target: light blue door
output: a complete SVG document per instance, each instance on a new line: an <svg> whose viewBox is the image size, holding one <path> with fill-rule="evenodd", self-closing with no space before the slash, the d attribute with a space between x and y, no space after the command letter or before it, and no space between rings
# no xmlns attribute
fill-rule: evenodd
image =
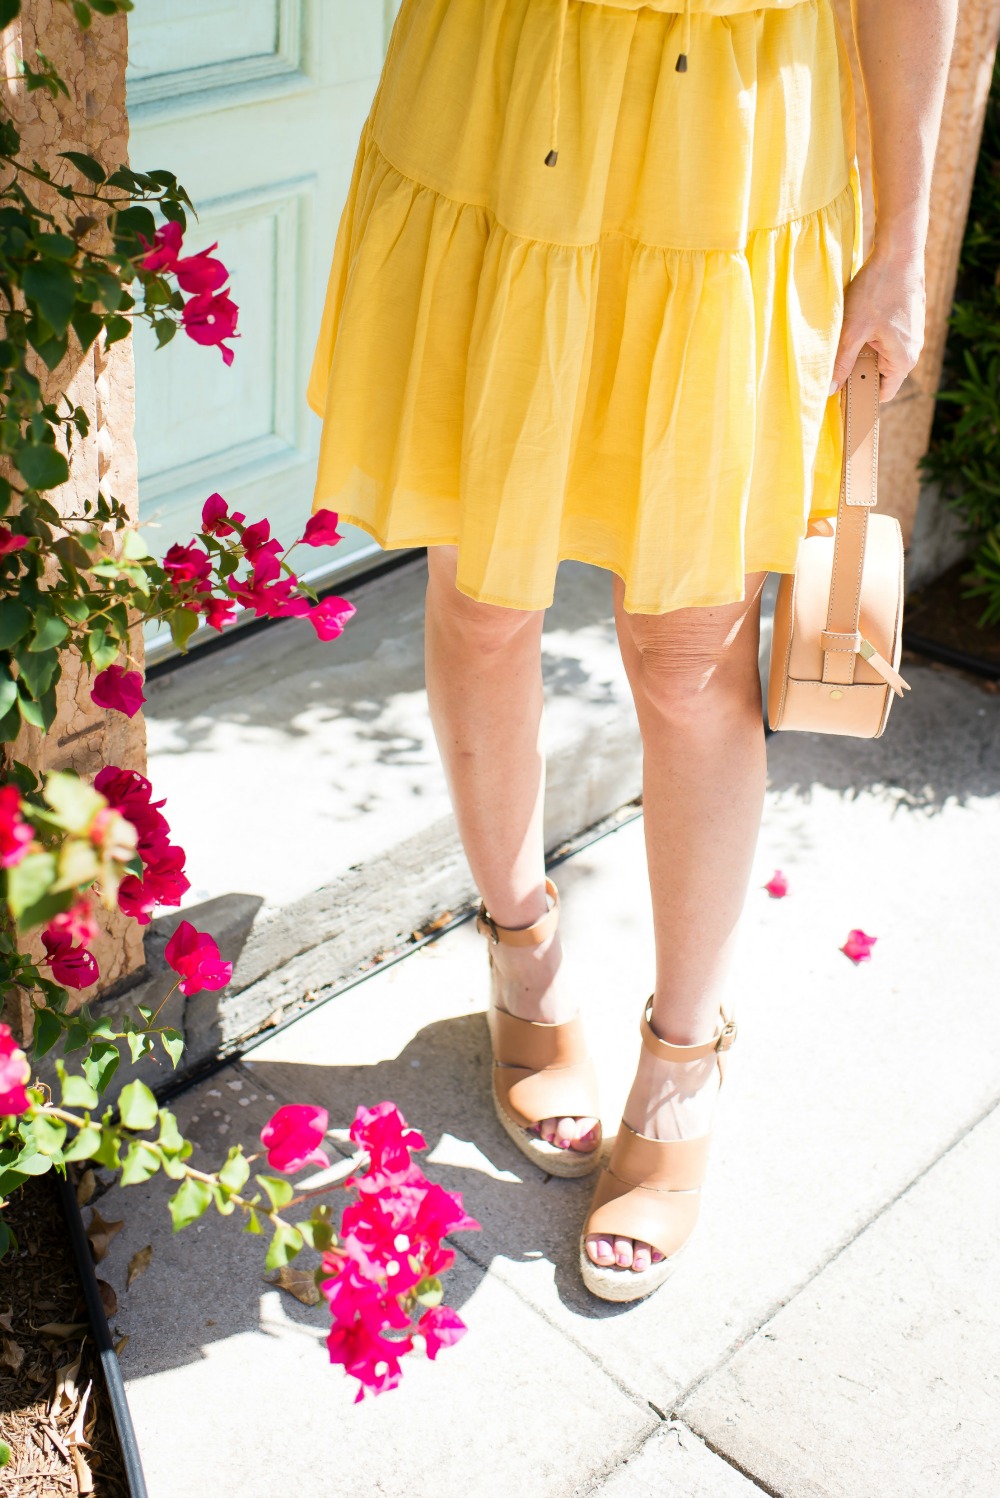
<svg viewBox="0 0 1000 1498"><path fill-rule="evenodd" d="M140 519L149 548L160 555L173 540L190 540L206 496L216 490L251 519L267 514L275 534L288 545L302 530L311 500L320 425L304 396L340 211L346 198L359 134L373 96L398 0L137 0L129 19L128 97L132 164L138 171L162 166L175 172L199 210L184 240L190 253L219 242L218 254L231 270L231 292L241 311L233 365L226 369L218 350L197 347L181 333L161 352L143 327L135 339ZM312 555L334 571L352 571L379 550L367 534L345 525L343 541L333 550Z"/></svg>

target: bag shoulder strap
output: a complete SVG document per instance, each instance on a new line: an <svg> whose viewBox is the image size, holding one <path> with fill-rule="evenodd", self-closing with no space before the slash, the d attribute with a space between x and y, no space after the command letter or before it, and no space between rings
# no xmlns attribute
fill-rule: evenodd
<svg viewBox="0 0 1000 1498"><path fill-rule="evenodd" d="M865 344L846 382L844 401L844 435L842 477L836 525L830 599L823 641L823 682L851 685L860 644L859 631L862 580L869 510L876 506L879 420L879 377L877 352Z"/></svg>

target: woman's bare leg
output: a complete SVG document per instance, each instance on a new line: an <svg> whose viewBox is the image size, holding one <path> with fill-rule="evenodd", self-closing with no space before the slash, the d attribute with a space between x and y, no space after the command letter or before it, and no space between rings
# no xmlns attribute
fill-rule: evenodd
<svg viewBox="0 0 1000 1498"><path fill-rule="evenodd" d="M651 1021L657 1036L677 1045L701 1043L715 1032L759 830L766 771L758 658L760 594L766 575L758 572L745 578L745 601L713 608L689 608L660 615L625 614L621 579L614 579L616 621L623 660L633 693L644 746L643 811L656 949L656 985ZM696 1137L709 1129L719 1079L715 1056L692 1063L665 1063L643 1049L623 1116L631 1128L658 1139ZM588 1253L594 1262L644 1268L663 1255L632 1239L587 1236Z"/></svg>
<svg viewBox="0 0 1000 1498"><path fill-rule="evenodd" d="M487 909L501 926L529 926L546 913L543 825L545 765L541 739L543 696L540 660L543 611L525 611L476 602L455 587L457 546L428 547L429 578L426 599L425 662L430 714L460 834L473 876ZM535 948L492 947L500 1005L520 1018L556 1023L577 1013L579 999L562 993L557 979L562 956L558 927L550 938ZM543 1138L566 1147L593 1148L595 1118L543 1120L539 1131Z"/></svg>

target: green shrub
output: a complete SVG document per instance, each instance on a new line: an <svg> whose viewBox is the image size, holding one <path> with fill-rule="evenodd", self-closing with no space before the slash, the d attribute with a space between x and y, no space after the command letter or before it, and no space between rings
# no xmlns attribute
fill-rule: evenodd
<svg viewBox="0 0 1000 1498"><path fill-rule="evenodd" d="M969 543L971 568L963 580L968 584L966 595L983 599L985 606L979 622L982 627L1000 623L1000 58L993 81L960 261L955 303L951 316L943 382L938 401L930 448L922 464L925 472L940 482L942 497L962 519L963 531Z"/></svg>

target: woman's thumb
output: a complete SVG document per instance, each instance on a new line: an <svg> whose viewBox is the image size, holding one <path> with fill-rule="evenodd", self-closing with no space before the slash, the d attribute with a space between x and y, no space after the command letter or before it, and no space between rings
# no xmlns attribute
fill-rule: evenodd
<svg viewBox="0 0 1000 1498"><path fill-rule="evenodd" d="M867 340L863 333L856 334L845 328L842 332L840 344L834 366L832 382L828 394L832 397L844 384L853 369L859 355Z"/></svg>

